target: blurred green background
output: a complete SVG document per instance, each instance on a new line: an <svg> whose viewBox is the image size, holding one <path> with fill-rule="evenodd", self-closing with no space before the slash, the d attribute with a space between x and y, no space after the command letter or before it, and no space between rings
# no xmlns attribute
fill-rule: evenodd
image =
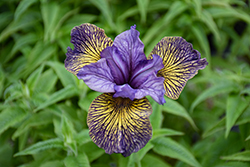
<svg viewBox="0 0 250 167"><path fill-rule="evenodd" d="M0 7L0 152L0 167L59 167L63 166L70 167L158 167L184 167L188 166L219 167L250 167L250 41L250 6L248 0L129 0L53 0L0 0ZM125 158L119 154L108 155L94 144L89 137L86 122L88 108L93 99L101 93L93 91L64 68L65 53L68 46L73 47L70 41L70 32L73 27L83 23L92 23L104 29L107 35L112 38L136 24L142 40L145 45L145 52L147 56L155 45L165 36L181 36L193 44L194 48L200 51L202 56L207 58L209 65L196 76L188 82L180 97L177 101L166 98L167 103L163 106L159 105L149 97L153 108L153 113L150 117L153 128L153 137L143 149L129 157Z"/></svg>

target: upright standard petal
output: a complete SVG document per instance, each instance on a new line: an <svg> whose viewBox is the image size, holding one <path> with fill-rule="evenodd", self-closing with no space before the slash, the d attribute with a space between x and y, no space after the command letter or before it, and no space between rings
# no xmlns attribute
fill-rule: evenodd
<svg viewBox="0 0 250 167"><path fill-rule="evenodd" d="M157 72L163 68L162 59L157 55L152 55L153 59L140 61L135 69L131 79L130 85L137 90L135 96L136 99L139 99L148 95L150 95L154 100L160 104L164 104L165 102L164 96L165 92L164 86L163 81L164 83L164 78L162 77L157 77Z"/></svg>
<svg viewBox="0 0 250 167"><path fill-rule="evenodd" d="M164 67L159 71L157 75L165 78L164 85L166 91L165 95L173 99L178 99L178 98L186 83L190 79L197 74L199 69L204 69L208 63L205 58L201 59L199 51L193 49L192 44L188 43L183 38L179 37L164 37L154 48L150 54L149 58L152 58L152 55L155 54L159 55L163 60Z"/></svg>
<svg viewBox="0 0 250 167"><path fill-rule="evenodd" d="M124 58L123 56L115 46L111 46L113 47L108 47L101 52L101 58L105 58L107 61L108 65L110 68L112 74L114 78L116 84L121 85L119 84L127 83L129 79L129 71L127 62Z"/></svg>
<svg viewBox="0 0 250 167"><path fill-rule="evenodd" d="M105 35L104 30L92 24L86 23L79 26L74 27L71 32L71 42L74 46L74 50L72 50L69 46L66 54L67 58L65 60L65 66L67 70L75 75L77 75L78 72L82 67L91 63L97 62L100 58L100 54L102 50L106 48L108 46L112 46L113 41Z"/></svg>
<svg viewBox="0 0 250 167"><path fill-rule="evenodd" d="M114 41L113 45L116 46L121 53L124 57L124 58L127 62L129 66L130 72L132 72L136 67L140 60L146 60L146 57L144 53L144 45L140 39L139 37L140 33L135 29L137 27L133 26L132 25L131 29L124 32L118 35L114 40Z"/></svg>
<svg viewBox="0 0 250 167"><path fill-rule="evenodd" d="M116 84L114 83L114 79L111 73L110 69L107 64L107 62L105 58L103 58L98 61L99 62L93 63L92 63L81 68L77 75L78 78L83 80L86 84L87 85L93 90L100 92L112 93L115 92L114 87Z"/></svg>
<svg viewBox="0 0 250 167"><path fill-rule="evenodd" d="M150 123L149 118L152 112L152 108L148 100L144 98L132 101L126 97L126 99L118 97L119 98L113 98L113 94L104 93L96 98L92 103L89 109L87 121L90 130L89 133L91 138L99 147L104 149L108 154L117 153L122 153L123 156L129 156L131 153L139 151L151 139L152 133L152 128Z"/></svg>

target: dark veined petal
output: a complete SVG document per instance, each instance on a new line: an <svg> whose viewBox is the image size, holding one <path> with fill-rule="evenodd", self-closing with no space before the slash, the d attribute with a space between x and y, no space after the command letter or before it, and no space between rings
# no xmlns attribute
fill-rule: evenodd
<svg viewBox="0 0 250 167"><path fill-rule="evenodd" d="M86 84L87 85L93 90L100 92L112 93L116 91L114 91L115 82L114 84L114 79L111 73L110 69L107 64L107 62L105 58L103 58L98 61L99 62L93 63L92 63L81 68L77 75L78 79L82 79Z"/></svg>
<svg viewBox="0 0 250 167"><path fill-rule="evenodd" d="M96 98L92 103L89 109L87 121L90 130L89 133L92 140L101 148L105 149L106 153L110 154L115 153L122 153L123 156L129 156L131 153L136 152L145 146L150 139L152 135L152 128L149 120L149 116L152 112L152 108L148 100L144 98L132 101L130 99L118 97L119 98L113 98L113 94L105 93Z"/></svg>
<svg viewBox="0 0 250 167"><path fill-rule="evenodd" d="M100 58L100 52L108 46L111 46L113 42L110 38L106 36L104 30L92 24L86 23L79 26L74 27L71 32L71 42L74 46L74 50L72 50L69 46L66 54L67 58L65 60L65 66L67 70L75 75L78 73L78 72L82 67L91 63L97 62Z"/></svg>
<svg viewBox="0 0 250 167"><path fill-rule="evenodd" d="M178 99L178 98L186 83L190 79L197 74L199 69L204 69L208 63L205 58L201 59L199 51L193 49L192 44L189 43L184 39L180 37L164 37L154 48L149 57L150 59L154 53L158 55L163 59L164 68L159 71L157 75L165 78L164 85L166 91L165 95L173 99Z"/></svg>
<svg viewBox="0 0 250 167"><path fill-rule="evenodd" d="M120 52L124 57L124 60L126 60L129 66L130 72L132 72L135 68L139 62L139 61L147 59L144 53L144 45L140 39L139 37L140 33L136 29L135 30L136 26L131 26L131 29L121 33L114 39L114 41L113 45L117 47Z"/></svg>

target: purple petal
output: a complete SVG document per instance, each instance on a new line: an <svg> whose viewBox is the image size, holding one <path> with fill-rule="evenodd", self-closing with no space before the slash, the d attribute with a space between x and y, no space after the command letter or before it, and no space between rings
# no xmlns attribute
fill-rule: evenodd
<svg viewBox="0 0 250 167"><path fill-rule="evenodd" d="M152 108L147 98L138 99L133 101L127 98L113 98L113 94L104 93L99 96L92 102L88 113L87 122L89 129L89 134L94 143L99 147L104 149L106 153L110 154L115 153L122 153L122 155L126 157L133 153L138 151L146 145L151 138L152 134L152 127L150 123L149 117L152 112Z"/></svg>
<svg viewBox="0 0 250 167"><path fill-rule="evenodd" d="M115 83L119 85L125 83L127 83L129 78L128 64L127 63L125 59L124 61L124 58L115 46L111 46L113 47L108 47L101 52L101 57L106 59L109 67L110 67L112 75L113 75Z"/></svg>
<svg viewBox="0 0 250 167"><path fill-rule="evenodd" d="M86 65L78 72L77 76L79 79L83 79L84 82L93 90L100 92L112 93L115 92L114 87L115 86L114 79L111 73L110 69L107 64L107 62L105 58L103 58L98 61L99 62L88 64L90 65Z"/></svg>
<svg viewBox="0 0 250 167"><path fill-rule="evenodd" d="M132 26L131 29L124 32L120 34L116 37L114 41L113 46L116 46L120 52L125 58L124 60L126 60L129 66L129 71L132 72L140 61L142 60L146 60L146 57L144 53L144 45L140 39L139 36L140 33L135 29L135 26Z"/></svg>
<svg viewBox="0 0 250 167"><path fill-rule="evenodd" d="M71 32L71 42L74 46L74 47L73 51L69 46L66 54L67 58L65 60L65 68L70 72L76 75L78 72L82 67L91 63L97 62L100 58L100 54L102 50L108 46L112 46L113 41L105 35L104 30L92 24L86 23L79 26L74 27Z"/></svg>
<svg viewBox="0 0 250 167"><path fill-rule="evenodd" d="M135 98L135 93L138 91L130 87L130 85L126 84L123 85L115 85L115 87L114 88L116 93L115 93L113 97L117 97L128 98L131 100L134 100Z"/></svg>
<svg viewBox="0 0 250 167"><path fill-rule="evenodd" d="M141 84L143 84L148 77L149 76L153 74L157 74L158 71L164 67L164 65L162 63L162 59L157 55L153 55L153 59L140 61L137 66L133 72L133 74L130 81L130 85L134 88L138 88Z"/></svg>
<svg viewBox="0 0 250 167"><path fill-rule="evenodd" d="M164 85L166 92L166 96L167 96L173 99L177 99L184 87L187 81L196 75L200 69L204 69L208 63L205 58L201 59L200 53L196 50L193 49L192 44L189 43L184 39L180 37L164 37L154 48L149 57L155 54L159 55L163 60L164 68L159 71L157 75L165 78Z"/></svg>
<svg viewBox="0 0 250 167"><path fill-rule="evenodd" d="M162 77L157 77L156 74L152 73L151 75L147 77L145 81L136 89L137 91L135 95L135 99L139 99L144 97L148 95L152 97L156 102L162 105L163 104L166 102L164 98L165 91L163 81L164 83L164 78Z"/></svg>

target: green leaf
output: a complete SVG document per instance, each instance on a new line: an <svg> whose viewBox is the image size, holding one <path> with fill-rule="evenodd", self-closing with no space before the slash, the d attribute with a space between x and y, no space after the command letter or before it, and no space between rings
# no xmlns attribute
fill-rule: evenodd
<svg viewBox="0 0 250 167"><path fill-rule="evenodd" d="M45 71L38 80L38 81L34 90L34 92L39 93L47 93L51 91L55 86L56 82L58 78L56 74L54 73L52 69L48 69L50 70Z"/></svg>
<svg viewBox="0 0 250 167"><path fill-rule="evenodd" d="M172 167L164 161L165 160L159 158L159 157L149 154L146 154L148 155L144 155L146 156L142 159L141 164L142 167Z"/></svg>
<svg viewBox="0 0 250 167"><path fill-rule="evenodd" d="M83 130L75 136L75 139L79 146L80 145L81 145L91 141L91 139L89 135L89 130L87 129L85 129Z"/></svg>
<svg viewBox="0 0 250 167"><path fill-rule="evenodd" d="M28 118L23 122L21 126L20 125L12 136L12 138L14 141L16 137L18 137L28 130L33 127L38 127L42 125L46 125L47 124L52 123L53 117L52 113L49 111L44 111L40 112L36 114L30 115L29 118Z"/></svg>
<svg viewBox="0 0 250 167"><path fill-rule="evenodd" d="M44 24L44 39L45 41L49 40L49 36L50 38L52 31L53 33L53 29L58 21L60 17L59 18L59 13L60 7L57 3L53 2L50 3L46 2L41 4L41 11Z"/></svg>
<svg viewBox="0 0 250 167"><path fill-rule="evenodd" d="M212 16L212 17L217 18L221 18L226 17L231 18L229 17L233 18L236 18L241 19L249 23L250 23L250 19L249 14L246 13L242 10L243 11L237 10L234 8L230 6L228 6L223 8L221 7L217 7L209 8L208 10Z"/></svg>
<svg viewBox="0 0 250 167"><path fill-rule="evenodd" d="M40 167L64 167L64 166L63 162L59 160L54 160L56 161L49 161L42 163Z"/></svg>
<svg viewBox="0 0 250 167"><path fill-rule="evenodd" d="M141 18L141 22L144 23L146 22L147 11L148 3L149 5L149 0L137 0L137 4L140 12Z"/></svg>
<svg viewBox="0 0 250 167"><path fill-rule="evenodd" d="M219 31L217 26L211 15L207 10L203 9L201 15L201 19L207 26L212 32L214 35L217 41L220 41L221 40Z"/></svg>
<svg viewBox="0 0 250 167"><path fill-rule="evenodd" d="M18 107L9 107L5 109L0 113L0 134L2 133L10 127L16 124L21 122L27 115L27 113L22 109Z"/></svg>
<svg viewBox="0 0 250 167"><path fill-rule="evenodd" d="M192 32L196 37L198 41L201 46L200 47L204 50L205 56L207 59L207 60L209 63L208 67L212 66L211 65L211 56L209 42L206 34L202 26L198 24L194 24L193 26L192 24Z"/></svg>
<svg viewBox="0 0 250 167"><path fill-rule="evenodd" d="M216 167L250 167L250 164L249 163L241 162L223 162L225 163L220 163L220 164L213 166Z"/></svg>
<svg viewBox="0 0 250 167"><path fill-rule="evenodd" d="M162 109L162 105L159 105L157 102L153 101L150 97L149 100L150 98L150 102L152 106L153 111L151 115L150 116L150 121L153 129L159 129L161 127L163 120Z"/></svg>
<svg viewBox="0 0 250 167"><path fill-rule="evenodd" d="M33 33L29 33L29 34L21 36L19 38L19 35L15 41L15 43L10 53L6 59L5 58L5 62L8 62L16 53L18 51L23 49L23 47L27 47L27 45L35 43L38 39L38 38L37 34Z"/></svg>
<svg viewBox="0 0 250 167"><path fill-rule="evenodd" d="M166 102L163 106L163 111L185 118L192 126L195 130L199 130L198 129L193 120L188 113L185 108L178 103L178 102L173 100L166 97L165 98Z"/></svg>
<svg viewBox="0 0 250 167"><path fill-rule="evenodd" d="M76 79L78 77L76 77L71 73L66 70L64 66L65 65L59 62L50 62L52 61L45 63L55 70L56 73L63 85L65 87L69 85L72 85L76 87L77 86Z"/></svg>
<svg viewBox="0 0 250 167"><path fill-rule="evenodd" d="M231 161L250 161L250 150L248 150L234 154L226 156L221 157L221 159Z"/></svg>
<svg viewBox="0 0 250 167"><path fill-rule="evenodd" d="M225 137L228 137L229 133L231 129L235 123L236 121L243 112L246 107L250 104L250 96L246 97L247 98L242 97L237 94L230 94L227 99L226 114L226 128Z"/></svg>
<svg viewBox="0 0 250 167"><path fill-rule="evenodd" d="M185 4L185 2L180 1L176 1L172 3L172 4L169 8L169 10L162 19L158 19L158 21L157 21L150 27L145 35L142 39L142 40L144 43L144 45L146 45L150 42L151 42L155 35L159 33L162 29L165 29L168 24L176 17L183 12L188 8L187 4Z"/></svg>
<svg viewBox="0 0 250 167"><path fill-rule="evenodd" d="M152 138L154 139L159 137L168 136L185 135L184 134L183 132L176 131L172 129L162 128L161 129L157 129L153 130L153 134Z"/></svg>
<svg viewBox="0 0 250 167"><path fill-rule="evenodd" d="M64 163L66 167L90 167L90 164L88 158L85 153L82 153L77 156L69 156L64 159Z"/></svg>
<svg viewBox="0 0 250 167"><path fill-rule="evenodd" d="M221 82L223 83L219 83L215 85L214 85L211 87L202 92L194 101L191 106L190 111L192 112L195 107L201 102L206 99L223 93L228 93L232 91L235 91L239 89L239 86L237 84L230 82Z"/></svg>
<svg viewBox="0 0 250 167"><path fill-rule="evenodd" d="M130 155L129 160L127 164L127 167L132 167L141 166L141 163L140 162L144 156L145 156L147 152L153 148L153 144L150 142L149 142L144 146L146 147L144 147L136 153L132 153L134 154Z"/></svg>
<svg viewBox="0 0 250 167"><path fill-rule="evenodd" d="M28 85L29 90L34 91L41 75L44 68L44 65L43 64L38 68L30 75L26 81L27 87Z"/></svg>
<svg viewBox="0 0 250 167"><path fill-rule="evenodd" d="M42 151L53 148L64 148L63 140L62 142L60 139L56 138L53 139L51 139L43 141L36 143L33 145L27 148L26 149L15 154L14 156L19 156L24 155L35 154L41 151Z"/></svg>
<svg viewBox="0 0 250 167"><path fill-rule="evenodd" d="M51 56L53 55L57 48L56 45L48 44L48 43L46 44L41 41L38 41L35 46L32 50L30 54L28 55L27 59L26 69L25 67L24 75L27 76L32 72L47 59Z"/></svg>
<svg viewBox="0 0 250 167"><path fill-rule="evenodd" d="M19 19L15 21L13 21L1 32L0 37L0 42L1 42L14 33L19 30L26 29L28 27L33 25L33 27L35 23L39 21L40 20L36 18L37 14L33 12L29 12L24 16L23 16Z"/></svg>
<svg viewBox="0 0 250 167"><path fill-rule="evenodd" d="M206 130L204 132L202 135L203 138L207 137L217 132L225 129L225 117L220 120L215 124L210 127Z"/></svg>
<svg viewBox="0 0 250 167"><path fill-rule="evenodd" d="M114 30L115 30L115 26L116 27L113 21L112 16L111 10L109 6L109 4L107 0L90 0L90 2L98 8L102 13L105 19L105 21L106 19L110 27Z"/></svg>
<svg viewBox="0 0 250 167"><path fill-rule="evenodd" d="M151 141L153 144L154 145L153 150L157 153L161 155L166 156L173 158L178 159L192 166L198 167L202 167L192 154L191 152L190 152L184 147L178 143L173 140L169 138L160 137L162 138L158 138Z"/></svg>
<svg viewBox="0 0 250 167"><path fill-rule="evenodd" d="M19 4L17 8L16 9L14 16L14 20L17 20L29 7L33 4L39 0L22 0Z"/></svg>
<svg viewBox="0 0 250 167"><path fill-rule="evenodd" d="M51 95L50 96L46 101L38 106L34 111L34 112L38 112L37 111L49 106L50 105L57 103L57 102L68 98L73 96L77 94L77 92L75 87L71 85L68 85L68 86L56 92Z"/></svg>

